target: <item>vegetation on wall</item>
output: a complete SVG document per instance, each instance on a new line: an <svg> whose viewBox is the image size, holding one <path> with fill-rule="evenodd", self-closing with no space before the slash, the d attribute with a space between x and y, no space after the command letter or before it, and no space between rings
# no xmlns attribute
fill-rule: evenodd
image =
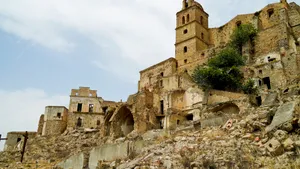
<svg viewBox="0 0 300 169"><path fill-rule="evenodd" d="M240 67L245 65L245 58L241 54L241 49L243 45L249 41L253 41L253 40L257 33L257 31L252 25L248 24L242 25L236 28L231 36L231 40L230 44L226 48L221 51L213 58L208 61L208 66L197 66L192 75L193 79L198 85L204 89L213 89L231 91L243 91L247 94L252 94L256 92L256 88L254 86L254 81L250 80L247 81L243 84L244 79L243 74L240 70Z"/></svg>

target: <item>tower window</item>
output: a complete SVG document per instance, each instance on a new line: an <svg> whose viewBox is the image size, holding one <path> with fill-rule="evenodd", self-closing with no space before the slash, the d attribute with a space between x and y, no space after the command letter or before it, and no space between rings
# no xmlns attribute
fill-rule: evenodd
<svg viewBox="0 0 300 169"><path fill-rule="evenodd" d="M184 53L186 53L188 49L185 45L184 49Z"/></svg>
<svg viewBox="0 0 300 169"><path fill-rule="evenodd" d="M204 57L205 55L205 53L202 53L201 56Z"/></svg>
<svg viewBox="0 0 300 169"><path fill-rule="evenodd" d="M205 34L201 33L201 39L204 39L204 35Z"/></svg>
<svg viewBox="0 0 300 169"><path fill-rule="evenodd" d="M100 124L100 120L97 120L97 126L101 125Z"/></svg>
<svg viewBox="0 0 300 169"><path fill-rule="evenodd" d="M189 13L187 16L187 22L189 22L190 18Z"/></svg>
<svg viewBox="0 0 300 169"><path fill-rule="evenodd" d="M57 117L60 118L61 118L61 113L57 113Z"/></svg>
<svg viewBox="0 0 300 169"><path fill-rule="evenodd" d="M236 24L237 28L238 27L240 26L242 22L241 21L237 21Z"/></svg>
<svg viewBox="0 0 300 169"><path fill-rule="evenodd" d="M264 72L261 70L259 70L259 74L262 74Z"/></svg>
<svg viewBox="0 0 300 169"><path fill-rule="evenodd" d="M201 16L200 19L200 24L203 25L203 16Z"/></svg>
<svg viewBox="0 0 300 169"><path fill-rule="evenodd" d="M187 63L187 59L185 59L184 61L185 65Z"/></svg>
<svg viewBox="0 0 300 169"><path fill-rule="evenodd" d="M268 17L270 18L274 13L274 9L272 8L270 9L268 9L267 13L268 11Z"/></svg>
<svg viewBox="0 0 300 169"><path fill-rule="evenodd" d="M182 24L185 24L185 17L183 15L182 20Z"/></svg>
<svg viewBox="0 0 300 169"><path fill-rule="evenodd" d="M184 34L188 33L188 30L186 28L183 32Z"/></svg>
<svg viewBox="0 0 300 169"><path fill-rule="evenodd" d="M162 78L164 75L164 73L162 72L160 74Z"/></svg>

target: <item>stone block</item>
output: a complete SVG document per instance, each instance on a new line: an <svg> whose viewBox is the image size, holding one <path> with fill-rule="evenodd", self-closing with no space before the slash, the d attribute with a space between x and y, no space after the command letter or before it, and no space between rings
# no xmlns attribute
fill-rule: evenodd
<svg viewBox="0 0 300 169"><path fill-rule="evenodd" d="M294 142L289 138L287 139L283 142L284 149L288 151L290 151L294 149Z"/></svg>
<svg viewBox="0 0 300 169"><path fill-rule="evenodd" d="M272 155L277 156L283 154L284 150L280 142L277 140L273 138L274 139L272 139L265 144L265 145L267 149Z"/></svg>

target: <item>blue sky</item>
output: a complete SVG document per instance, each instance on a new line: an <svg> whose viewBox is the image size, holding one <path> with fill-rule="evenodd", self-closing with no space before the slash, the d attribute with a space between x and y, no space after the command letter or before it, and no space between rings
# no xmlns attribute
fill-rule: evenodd
<svg viewBox="0 0 300 169"><path fill-rule="evenodd" d="M91 0L87 1L77 0L53 0L49 1L31 0L0 0L0 89L0 132L3 136L9 131L36 130L39 117L44 111L44 107L48 105L63 105L68 106L69 96L71 89L81 86L88 86L98 91L98 95L107 100L119 101L121 99L126 100L129 95L137 92L137 84L139 76L139 71L167 58L174 56L175 28L176 12L181 9L181 0ZM210 16L209 22L211 27L221 26L237 14L250 13L257 11L269 3L277 2L277 0L198 0ZM299 4L299 0L294 1ZM4 145L0 144L0 149Z"/></svg>

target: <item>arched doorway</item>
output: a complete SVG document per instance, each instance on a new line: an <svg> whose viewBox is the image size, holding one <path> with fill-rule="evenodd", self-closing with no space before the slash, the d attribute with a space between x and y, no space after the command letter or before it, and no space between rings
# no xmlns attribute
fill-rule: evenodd
<svg viewBox="0 0 300 169"><path fill-rule="evenodd" d="M115 115L115 117L113 117L114 125L114 132L115 136L119 137L123 137L127 135L134 130L134 119L132 114L130 110L130 109L125 106L124 106L120 108Z"/></svg>

